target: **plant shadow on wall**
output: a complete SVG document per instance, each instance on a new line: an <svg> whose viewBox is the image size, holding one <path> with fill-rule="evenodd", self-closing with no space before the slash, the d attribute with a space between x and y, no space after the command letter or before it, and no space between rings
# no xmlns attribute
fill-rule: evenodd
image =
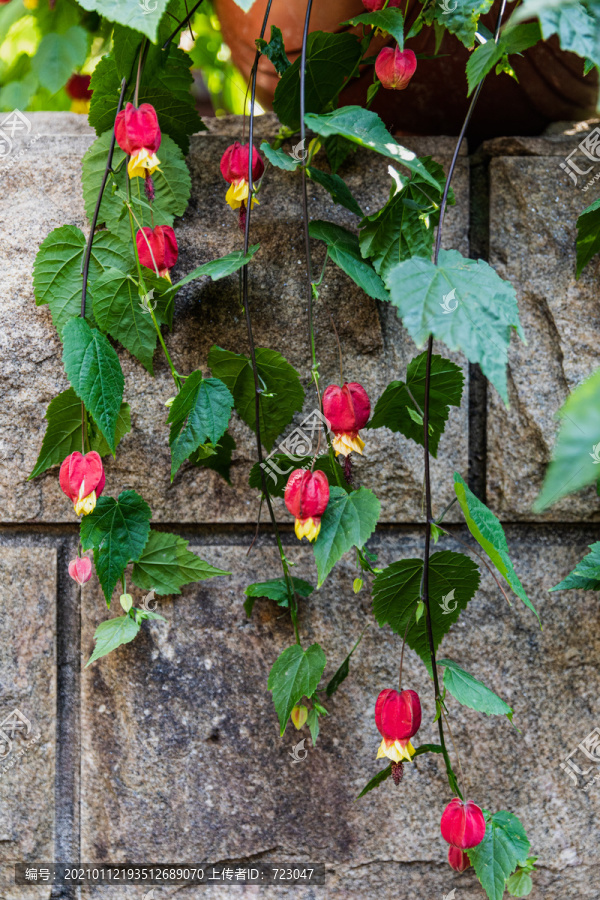
<svg viewBox="0 0 600 900"><path fill-rule="evenodd" d="M63 363L71 387L52 400L46 413L47 429L32 479L58 465L60 486L81 519L79 552L68 572L80 586L88 582L94 567L109 609L117 588L122 613L100 624L88 665L135 638L146 619L162 619L146 602L137 607L127 585L159 595L178 594L187 583L228 575L191 553L182 537L151 528L152 512L140 494L128 489L113 498L102 460L115 452L131 425L116 341L151 374L158 345L173 377L173 396L166 402L172 479L185 461L228 478L235 444L227 429L234 409L256 436L256 462L248 476L261 510L266 506L281 562L281 577L247 586L245 612L250 617L256 597L268 597L290 614L290 643L274 662L268 680L282 736L290 719L297 730L307 725L314 745L330 698L347 677L362 634L325 684L326 654L320 645L303 646L298 608L320 588L343 555L352 551L356 560L355 593L370 585L375 619L399 636L399 687L383 690L375 702L375 721L382 738L376 757L388 760L363 789L361 798L390 778L398 785L415 757L427 753L442 755L452 798L441 815L441 833L449 845L448 862L459 873L472 865L489 900L530 893L535 861L522 823L512 812L484 810L464 795L464 780L450 725L449 697L473 711L512 718L513 709L457 661L437 656L442 640L479 590L480 564L489 569L509 605L513 594L538 617L512 565L500 520L472 493L461 474L454 473L455 499L443 510L436 509L430 470L452 409L460 407L464 386L460 367L432 350L434 338L477 365L507 403L507 354L512 331L523 337L514 288L486 264L440 248L445 211L454 200L451 183L461 144L484 80L491 70L511 74L510 57L556 31L564 35L574 10L522 6L506 23L503 5L493 35L478 27L478 16L490 6L458 3L450 14L427 1L407 34L400 7L369 0L368 11L350 20L360 34L310 32L311 0L307 4L301 57L290 65L279 28L270 22L268 3L250 80L250 109L254 109L258 60L264 54L280 76L273 104L281 126L272 144L253 145L254 115L248 119L248 141L235 141L222 156L223 200L233 211L232 228L239 228L241 249L200 266L173 285L169 272L179 257L174 221L186 211L191 181L185 160L191 134L203 128L190 95L190 59L175 41L192 14L181 0L159 0L151 12L135 1L84 0L113 30L113 50L101 59L92 75L89 120L98 136L83 158L83 195L90 226L89 238L71 224L52 230L39 248L34 271L35 303L47 305L63 345ZM252 211L272 166L301 179L306 270L308 386L278 350L255 346L248 288L257 246L250 243ZM390 382L374 405L359 381L343 379L343 348L339 345L340 385L322 386L312 313L331 265L337 266L373 299L393 305L419 351L400 378ZM379 90L408 90L419 60L404 42L429 27L452 32L472 51L467 68L471 104L448 173L430 157L420 158L397 142L369 106ZM382 569L367 544L376 529L381 503L369 487L356 484L352 459L368 450L369 432L385 427L422 447L425 472L423 558L401 559ZM213 345L206 361L211 373L182 372L167 348L162 331L172 329L176 292L197 277L218 280L237 273L250 353ZM573 474L576 441L570 427L600 385L597 375L571 396L539 507L597 477L597 455ZM367 217L340 174L344 162L359 146L387 160L391 193L383 208ZM414 746L421 722L420 696L402 684L405 644L421 659L432 681L439 743ZM315 557L316 585L293 576L293 560L285 552L271 499L281 496L295 523L296 537L309 540ZM353 231L327 221L310 221L307 182L317 182L357 220ZM374 78L366 107L338 107L340 91L367 64L373 65ZM465 554L443 549L445 515L456 502L472 538ZM595 203L580 219L579 267L600 247L600 211ZM307 420L317 445L274 445L304 405L307 393L313 410ZM600 544L559 587L600 588ZM395 41L375 58L368 57L372 36L381 31ZM326 260L319 274L312 270L311 240L323 242ZM595 46L564 45L599 63ZM586 430L599 443L600 421ZM578 6L588 18L596 15L591 6Z"/></svg>

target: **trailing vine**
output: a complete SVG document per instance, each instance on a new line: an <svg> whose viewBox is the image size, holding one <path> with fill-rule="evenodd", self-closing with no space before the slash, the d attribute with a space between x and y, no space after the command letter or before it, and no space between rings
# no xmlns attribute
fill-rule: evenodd
<svg viewBox="0 0 600 900"><path fill-rule="evenodd" d="M192 184L185 160L191 135L204 128L190 94L190 57L174 43L183 28L191 29L202 0L189 10L183 0L157 0L153 11L134 1L85 0L80 6L105 18L111 44L85 85L76 82L97 137L83 158L83 198L90 226L88 237L70 224L54 229L41 244L34 268L35 303L48 306L63 347L63 363L70 387L51 401L46 414L48 424L32 479L52 470L80 522L80 546L68 572L79 585L87 584L95 570L109 610L117 589L122 615L108 617L98 628L89 665L136 637L145 620L162 617L135 603L131 590L177 595L187 583L229 575L192 554L181 537L151 527L151 509L136 491L120 490L103 459L115 454L131 424L117 342L151 374L159 345L173 378L174 396L166 401L172 479L185 462L227 478L235 444L228 430L233 411L256 435L256 458L248 483L257 490L258 518L265 503L283 576L246 587L245 613L251 617L255 598L267 598L290 612L290 642L273 662L268 681L280 729L308 727L314 745L330 698L344 682L365 630L325 684L326 652L317 642L304 649L301 610L346 553L354 553L357 569L353 590L372 589L374 620L398 635L398 689L387 687L374 700L375 722L382 739L376 756L387 761L362 790L361 798L391 778L398 786L414 758L429 752L443 757L449 790L440 789L440 826L452 868L461 872L472 865L490 900L529 894L535 862L523 824L508 810L488 811L469 798L453 735L451 699L476 712L512 718L513 709L457 661L438 657L440 644L479 589L481 561L509 603L511 591L539 618L512 564L501 522L455 472L453 501L435 512L429 460L436 457L451 409L461 406L464 380L460 366L434 351L434 339L478 366L506 403L508 399L506 367L512 331L522 337L515 289L487 264L441 248L445 212L454 199L451 183L469 123L488 73L514 75L509 57L554 34L593 65L600 63L596 44L566 27L575 13L600 21L592 1L562 7L526 0L507 19L503 0L492 35L479 19L492 5L459 0L450 11L426 0L410 29L397 0L364 0L365 10L334 34L310 30L312 0L307 0L300 55L290 63L279 27L270 23L271 0L266 5L249 81L250 113L238 140L225 150L220 167L241 249L205 263L172 284L171 272L178 260L176 221L186 210ZM300 454L282 436L305 404L305 388L297 372L276 349L255 346L249 290L253 258L260 246L250 244L252 209L273 166L300 182L306 274L307 358L310 362L310 427L318 442ZM407 90L419 64L436 65L404 46L424 28L451 32L471 51L465 75L471 102L446 175L440 163L402 147L370 107L379 90ZM394 306L409 336L421 350L373 403L360 380L365 373L347 372L334 316L328 311L339 351L340 383L322 386L313 315L332 264L375 301ZM368 451L369 434L382 427L423 448L425 521L422 558L402 558L381 569L369 544L382 508L372 488L358 484L352 459ZM209 378L199 369L185 375L167 347L163 332L172 329L177 291L196 278L222 279L237 274L250 355L214 345L208 355ZM589 399L600 409L599 371L567 399L557 445L537 509L597 479L600 419L589 416ZM381 209L366 216L341 174L346 158L359 148L382 157L390 167L390 197ZM280 75L273 104L281 126L274 141L253 146L258 64L263 55ZM316 586L294 576L281 534L291 520L277 521L273 498L283 498L299 539L308 539L315 558ZM423 720L420 698L408 685L416 658L422 661L432 682L439 744L413 745ZM307 182L320 186L356 218L353 230L310 217ZM578 275L600 249L600 201L594 202L579 218ZM600 589L600 543L556 589ZM364 106L340 106L340 92L368 65L374 77ZM444 529L444 517L456 502L472 539L470 543ZM324 244L325 261L317 279L313 270L313 241ZM568 479L575 440L583 468ZM449 537L468 552L431 548ZM388 43L374 58L368 54L374 35Z"/></svg>

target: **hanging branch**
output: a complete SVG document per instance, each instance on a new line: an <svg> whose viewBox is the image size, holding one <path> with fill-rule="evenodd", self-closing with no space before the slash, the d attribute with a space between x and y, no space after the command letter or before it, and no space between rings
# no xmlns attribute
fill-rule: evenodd
<svg viewBox="0 0 600 900"><path fill-rule="evenodd" d="M173 40L177 35L190 21L193 16L197 10L202 4L203 0L199 0L182 22L178 24L176 28L164 44L162 48L163 51L168 49L170 45Z"/></svg>
<svg viewBox="0 0 600 900"><path fill-rule="evenodd" d="M431 524L433 520L431 482L429 455L429 411L431 370L433 347L433 334L428 338L423 419L424 441L425 500L426 504L425 544L423 565L422 598L426 611L428 639L432 674L434 685L439 736L450 786L454 788L461 797L456 779L449 758L445 742L442 715L443 709L438 676L436 655L430 611L429 592L429 564L431 537ZM477 87L463 123L452 158L441 202L439 221L433 257L433 263L437 265L440 251L443 225L449 191L456 166L460 149L482 88L484 78ZM507 0L503 0L497 21L493 41L498 44L500 30Z"/></svg>

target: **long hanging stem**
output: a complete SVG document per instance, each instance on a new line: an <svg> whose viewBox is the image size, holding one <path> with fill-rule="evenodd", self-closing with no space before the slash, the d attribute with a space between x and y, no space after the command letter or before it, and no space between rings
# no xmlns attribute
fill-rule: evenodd
<svg viewBox="0 0 600 900"><path fill-rule="evenodd" d="M425 606L432 673L434 685L439 736L450 786L458 792L458 786L450 761L446 747L443 727L442 700L440 691L429 598L429 565L431 534L431 524L433 520L429 449L429 414L431 370L433 347L433 335L429 335L427 351L424 409L423 413L424 443L425 499L426 506L425 521L425 542L423 566L422 597ZM443 225L449 191L461 146L483 85L483 79L476 89L460 132L450 166L442 198L439 221L433 257L433 263L437 265L440 251ZM494 38L497 44L507 0L503 0L497 21Z"/></svg>
<svg viewBox="0 0 600 900"><path fill-rule="evenodd" d="M255 388L255 427L257 451L261 481L262 491L268 510L279 552L288 594L288 601L296 642L300 644L297 622L297 604L293 585L270 495L263 466L263 456L261 436L261 410L260 397L262 390L256 360L256 355L248 295L248 264L242 267L242 298L245 316ZM249 124L248 197L244 233L244 253L248 254L251 211L252 207L253 183L252 173L253 165L253 148L254 112L258 63L260 58L260 51L257 51L251 73L251 98ZM264 37L272 3L273 0L269 0L262 23L260 38Z"/></svg>
<svg viewBox="0 0 600 900"><path fill-rule="evenodd" d="M312 362L312 376L318 391L318 375L315 345L313 317L313 278L309 231L307 185L306 167L302 165L302 191L303 223L307 276L308 323ZM305 89L307 44L308 32L313 0L308 0L307 5L303 33L300 69L300 124L301 146L305 145L306 136L305 113Z"/></svg>

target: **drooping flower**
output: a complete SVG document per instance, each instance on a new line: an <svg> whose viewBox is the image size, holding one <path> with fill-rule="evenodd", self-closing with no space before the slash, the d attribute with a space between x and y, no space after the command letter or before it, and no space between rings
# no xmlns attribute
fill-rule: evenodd
<svg viewBox="0 0 600 900"><path fill-rule="evenodd" d="M105 476L101 458L95 450L83 455L78 452L73 452L63 462L60 469L59 478L60 487L63 491L72 501L77 515L87 515L95 509L97 497L102 493L105 483Z"/></svg>
<svg viewBox="0 0 600 900"><path fill-rule="evenodd" d="M69 79L65 86L66 92L72 101L71 106L71 112L82 114L87 114L89 111L90 102L93 92L90 88L91 76L83 74L74 73Z"/></svg>
<svg viewBox="0 0 600 900"><path fill-rule="evenodd" d="M330 385L323 394L323 412L330 425L334 435L332 445L337 455L341 454L346 456L353 451L361 454L365 444L359 434L360 429L366 425L370 414L370 402L365 390L359 383L345 383L341 388L337 385Z"/></svg>
<svg viewBox="0 0 600 900"><path fill-rule="evenodd" d="M164 277L170 280L169 270L175 265L178 257L178 247L174 230L169 226L157 226L153 229L148 225L137 231L136 240L139 259L142 265L154 271L158 270L159 276Z"/></svg>
<svg viewBox="0 0 600 900"><path fill-rule="evenodd" d="M408 49L401 51L397 44L395 48L385 47L379 52L375 64L375 73L385 88L396 90L402 90L406 88L414 74L417 66L416 56L412 50Z"/></svg>
<svg viewBox="0 0 600 900"><path fill-rule="evenodd" d="M461 873L471 866L470 860L466 852L454 846L450 846L448 853L448 861L451 867L456 871Z"/></svg>
<svg viewBox="0 0 600 900"><path fill-rule="evenodd" d="M329 483L326 475L320 471L313 473L307 470L297 469L290 474L285 490L284 498L286 506L289 512L296 517L295 528L295 535L301 540L304 536L311 542L317 539L321 526L321 517L325 511L329 500Z"/></svg>
<svg viewBox="0 0 600 900"><path fill-rule="evenodd" d="M238 140L229 146L223 155L220 164L220 169L224 178L230 185L226 195L226 200L232 209L246 208L249 194L248 174L249 170L249 145L242 145ZM253 186L260 178L264 171L264 162L259 152L253 146L252 159L252 178ZM259 201L253 196L252 201L252 207Z"/></svg>
<svg viewBox="0 0 600 900"><path fill-rule="evenodd" d="M421 707L418 694L412 690L406 690L399 692L393 689L387 689L380 692L376 702L375 713L375 720L376 726L383 739L378 749L377 758L387 757L394 763L399 764L403 759L410 761L415 752L410 740L417 732L421 723Z"/></svg>
<svg viewBox="0 0 600 900"><path fill-rule="evenodd" d="M144 103L137 108L131 103L127 103L126 108L117 115L115 123L115 136L120 148L130 156L128 167L129 178L150 176L160 166L160 161L156 155L161 143L161 133L156 112L152 104Z"/></svg>
<svg viewBox="0 0 600 900"><path fill-rule="evenodd" d="M485 818L480 808L472 801L464 801L459 798L454 798L447 806L442 815L440 824L442 836L446 842L459 849L464 850L477 846L482 840L485 834L486 828Z"/></svg>
<svg viewBox="0 0 600 900"><path fill-rule="evenodd" d="M68 571L71 578L81 585L82 585L90 580L92 572L92 565L91 560L85 556L81 558L77 557L69 562Z"/></svg>

